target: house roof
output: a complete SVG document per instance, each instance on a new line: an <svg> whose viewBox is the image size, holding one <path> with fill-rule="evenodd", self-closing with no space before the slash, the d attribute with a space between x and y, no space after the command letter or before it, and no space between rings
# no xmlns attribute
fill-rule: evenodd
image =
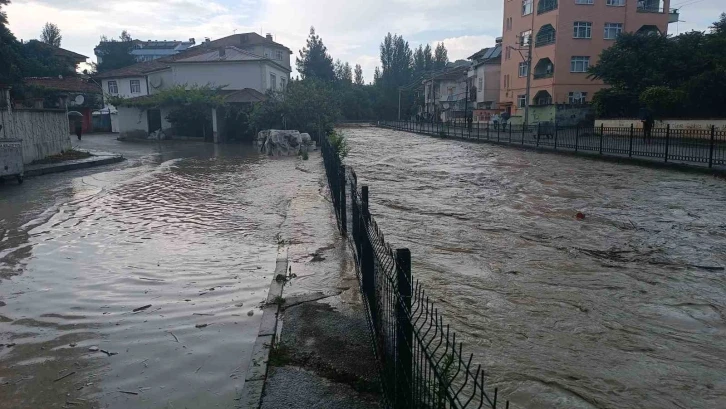
<svg viewBox="0 0 726 409"><path fill-rule="evenodd" d="M469 57L470 60L474 61L474 65L475 67L483 64L498 63L501 59L502 48L501 44L497 44L496 46L483 49Z"/></svg>
<svg viewBox="0 0 726 409"><path fill-rule="evenodd" d="M85 62L88 58L88 57L78 53L65 49L58 47L36 40L29 40L28 43L33 42L38 44L46 48L51 49L54 55L60 57L68 58L74 61Z"/></svg>
<svg viewBox="0 0 726 409"><path fill-rule="evenodd" d="M207 42L203 42L189 49L193 49L208 46L214 47L233 46L241 48L257 45L267 45L285 49L291 54L290 49L283 45L265 37L253 32L236 34Z"/></svg>
<svg viewBox="0 0 726 409"><path fill-rule="evenodd" d="M55 77L27 77L23 80L25 84L61 91L84 93L92 93L101 94L102 92L101 87L94 83L86 81L81 78L75 77L65 77L61 78Z"/></svg>
<svg viewBox="0 0 726 409"><path fill-rule="evenodd" d="M174 62L180 63L203 62L218 62L225 61L229 62L242 61L253 61L266 60L267 58L257 55L253 53L238 49L238 47L228 46L226 47L221 47L218 49L209 50L208 52L185 58L177 58ZM224 55L222 55L222 50L224 50Z"/></svg>
<svg viewBox="0 0 726 409"><path fill-rule="evenodd" d="M129 66L113 70L98 74L94 77L101 79L112 78L142 76L150 72L168 68L170 67L166 59L159 59L155 60L137 63Z"/></svg>

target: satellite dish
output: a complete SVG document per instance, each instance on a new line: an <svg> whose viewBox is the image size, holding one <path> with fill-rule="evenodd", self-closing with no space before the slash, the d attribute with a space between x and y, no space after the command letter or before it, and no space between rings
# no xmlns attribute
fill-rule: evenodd
<svg viewBox="0 0 726 409"><path fill-rule="evenodd" d="M448 109L449 108L449 104L448 103L444 103L443 106L444 109Z"/></svg>
<svg viewBox="0 0 726 409"><path fill-rule="evenodd" d="M74 100L75 104L78 105L82 105L85 101L85 99L83 95L77 95Z"/></svg>
<svg viewBox="0 0 726 409"><path fill-rule="evenodd" d="M583 96L582 92L576 91L578 92L573 92L573 99L576 100L581 100Z"/></svg>
<svg viewBox="0 0 726 409"><path fill-rule="evenodd" d="M150 84L153 88L157 89L157 88L161 87L162 83L162 78L160 77L153 77L155 78L150 78Z"/></svg>

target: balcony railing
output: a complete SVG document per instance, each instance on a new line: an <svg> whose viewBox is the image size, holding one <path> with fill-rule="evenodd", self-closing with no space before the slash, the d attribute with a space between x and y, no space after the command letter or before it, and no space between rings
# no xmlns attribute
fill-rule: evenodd
<svg viewBox="0 0 726 409"><path fill-rule="evenodd" d="M662 5L658 4L645 4L639 3L637 6L637 12L644 13L663 13L666 11L665 10Z"/></svg>
<svg viewBox="0 0 726 409"><path fill-rule="evenodd" d="M538 3L537 14L541 14L554 10L558 8L558 1L556 0L540 0Z"/></svg>
<svg viewBox="0 0 726 409"><path fill-rule="evenodd" d="M537 72L535 71L533 75L533 79L537 79L552 78L553 76L553 72Z"/></svg>
<svg viewBox="0 0 726 409"><path fill-rule="evenodd" d="M555 33L553 32L554 33L538 36L536 37L535 42L535 47L540 47L555 43L556 37Z"/></svg>

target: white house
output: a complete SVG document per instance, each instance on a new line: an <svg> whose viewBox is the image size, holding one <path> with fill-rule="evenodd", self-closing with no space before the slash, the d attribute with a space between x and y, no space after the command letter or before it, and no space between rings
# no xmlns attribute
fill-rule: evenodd
<svg viewBox="0 0 726 409"><path fill-rule="evenodd" d="M266 91L284 89L290 80L290 49L273 41L271 36L263 37L255 33L234 35L213 41L207 41L184 52L165 58L140 63L127 67L107 72L97 76L101 81L105 96L118 96L126 98L137 98L156 93L171 86L180 85L212 85L221 87L226 98L236 102L251 102L263 99ZM136 108L117 107L118 114L112 120L112 131L121 133L137 131L152 132L170 127L166 119L169 110L140 110Z"/></svg>

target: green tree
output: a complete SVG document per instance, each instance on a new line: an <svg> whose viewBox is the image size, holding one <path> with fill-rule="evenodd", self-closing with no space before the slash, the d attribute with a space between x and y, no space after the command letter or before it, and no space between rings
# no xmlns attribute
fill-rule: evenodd
<svg viewBox="0 0 726 409"><path fill-rule="evenodd" d="M434 52L433 69L438 70L445 68L449 61L448 56L448 52L443 42L438 44L437 45Z"/></svg>
<svg viewBox="0 0 726 409"><path fill-rule="evenodd" d="M429 71L434 69L434 60L431 47L428 43L424 48L423 52L424 56L424 67L425 71Z"/></svg>
<svg viewBox="0 0 726 409"><path fill-rule="evenodd" d="M647 88L639 96L640 104L650 109L653 114L656 118L665 118L678 116L678 111L681 110L686 99L686 93L678 89L674 89L664 86L655 86Z"/></svg>
<svg viewBox="0 0 726 409"><path fill-rule="evenodd" d="M354 75L354 82L355 84L360 86L364 85L364 82L362 68L360 64L356 64L355 66Z"/></svg>
<svg viewBox="0 0 726 409"><path fill-rule="evenodd" d="M296 66L299 73L303 80L309 78L319 79L325 81L334 81L335 75L332 57L328 53L327 49L322 40L316 33L314 27L311 27L308 39L305 47L299 51L299 56L296 60Z"/></svg>
<svg viewBox="0 0 726 409"><path fill-rule="evenodd" d="M426 71L426 64L424 50L423 46L419 45L414 52L413 57L413 66L414 74L417 75L422 73Z"/></svg>
<svg viewBox="0 0 726 409"><path fill-rule="evenodd" d="M344 84L351 84L353 80L352 70L348 62L343 63L339 60L336 60L336 63L334 65L334 71L335 79L340 82Z"/></svg>
<svg viewBox="0 0 726 409"><path fill-rule="evenodd" d="M44 26L41 33L41 37L40 41L55 47L60 47L62 38L61 32L58 26L53 23L47 22Z"/></svg>
<svg viewBox="0 0 726 409"><path fill-rule="evenodd" d="M53 46L37 40L32 40L23 44L20 51L23 59L23 76L26 77L67 76L71 76L75 75L75 63L71 62L64 58L55 55Z"/></svg>
<svg viewBox="0 0 726 409"><path fill-rule="evenodd" d="M134 44L129 33L125 29L118 38L120 40L110 39L105 36L101 36L101 40L97 48L100 52L101 56L101 62L96 65L97 72L100 73L125 67L136 63L135 57L130 54Z"/></svg>
<svg viewBox="0 0 726 409"><path fill-rule="evenodd" d="M16 84L22 79L22 73L23 59L21 53L21 45L7 26L8 21L6 12L2 8L9 4L11 0L0 0L0 83L5 84Z"/></svg>

